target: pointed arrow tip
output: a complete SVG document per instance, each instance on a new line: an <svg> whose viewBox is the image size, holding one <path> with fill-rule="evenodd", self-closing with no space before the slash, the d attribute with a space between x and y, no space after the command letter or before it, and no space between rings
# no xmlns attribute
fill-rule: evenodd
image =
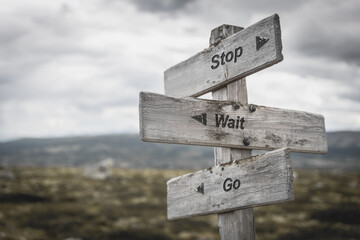
<svg viewBox="0 0 360 240"><path fill-rule="evenodd" d="M258 36L256 36L256 50L258 50L270 39L268 38Z"/></svg>
<svg viewBox="0 0 360 240"><path fill-rule="evenodd" d="M199 193L204 194L204 183L203 183L197 187L195 191Z"/></svg>
<svg viewBox="0 0 360 240"><path fill-rule="evenodd" d="M201 123L204 125L207 125L207 114L205 113L203 113L199 115L192 116L192 118Z"/></svg>

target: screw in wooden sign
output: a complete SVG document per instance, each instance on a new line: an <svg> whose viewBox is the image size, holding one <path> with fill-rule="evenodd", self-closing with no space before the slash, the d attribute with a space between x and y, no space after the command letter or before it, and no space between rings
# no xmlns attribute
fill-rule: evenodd
<svg viewBox="0 0 360 240"><path fill-rule="evenodd" d="M218 213L219 228L221 239L255 239L253 207L291 200L294 198L292 165L289 155L290 151L317 153L327 153L327 146L324 119L321 115L289 110L285 110L248 104L246 82L244 77L283 60L279 17L275 14L245 29L236 26L222 25L211 32L209 48L185 61L165 71L165 92L168 96L151 93L140 93L140 127L141 137L143 141L214 146L215 160L215 167L175 178L168 181L168 218L173 219L214 213ZM192 98L212 90L214 101ZM259 156L251 157L251 149L275 150Z"/></svg>

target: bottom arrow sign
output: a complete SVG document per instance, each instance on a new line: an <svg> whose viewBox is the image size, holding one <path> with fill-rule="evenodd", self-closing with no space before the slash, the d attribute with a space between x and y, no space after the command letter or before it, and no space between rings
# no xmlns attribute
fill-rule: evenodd
<svg viewBox="0 0 360 240"><path fill-rule="evenodd" d="M256 156L231 162L193 173L188 174L172 179L167 182L168 194L167 192L168 212L168 219L175 219L193 216L202 215L232 211L237 209L253 207L287 201L294 199L292 162L291 162L288 149L281 149Z"/></svg>

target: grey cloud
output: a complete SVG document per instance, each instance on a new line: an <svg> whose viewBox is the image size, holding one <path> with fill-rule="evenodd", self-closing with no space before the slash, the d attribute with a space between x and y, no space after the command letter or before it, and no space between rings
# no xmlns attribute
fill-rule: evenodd
<svg viewBox="0 0 360 240"><path fill-rule="evenodd" d="M87 55L89 52L84 52L85 50L80 44L85 35L83 31L87 30L80 27L82 23L78 21L78 13L72 10L69 5L63 4L53 11L49 12L45 11L27 9L24 6L17 14L21 14L21 18L17 17L16 14L10 15L10 14L2 16L2 20L0 23L0 43L2 47L0 50L1 54L15 55L14 53L30 53L34 56L45 55L63 54L64 55L70 53L83 52Z"/></svg>
<svg viewBox="0 0 360 240"><path fill-rule="evenodd" d="M360 87L357 89L352 89L348 92L345 94L340 94L339 97L350 100L351 101L357 103L357 106L359 106L358 104L360 101L360 95L359 93Z"/></svg>
<svg viewBox="0 0 360 240"><path fill-rule="evenodd" d="M330 59L322 59L317 61L313 61L308 55L300 57L291 53L290 55L285 55L285 60L281 63L276 66L280 71L287 72L295 73L295 74L306 78L308 76L314 76L327 79L333 81L338 81L344 84L350 84L357 85L358 80L360 76L359 74L360 72L354 66L350 65L343 66L343 63Z"/></svg>
<svg viewBox="0 0 360 240"><path fill-rule="evenodd" d="M245 8L250 11L254 11L261 12L265 11L268 12L272 12L287 11L292 10L299 7L309 1L310 0L300 1L291 1L277 0L271 1L265 0L261 0L255 1L252 0L248 1L239 1L239 7Z"/></svg>
<svg viewBox="0 0 360 240"><path fill-rule="evenodd" d="M120 99L115 100L101 101L96 101L86 102L83 100L76 102L72 102L73 106L75 106L80 110L88 112L88 111L93 112L100 112L105 109L111 107L130 107L135 106L139 103L138 94L133 94L132 96Z"/></svg>
<svg viewBox="0 0 360 240"><path fill-rule="evenodd" d="M345 26L344 27L347 31L342 32L341 29L336 30L329 32L320 31L322 30L311 26L309 26L310 30L303 32L303 34L310 37L304 38L298 42L297 47L298 51L299 51L310 56L317 56L335 59L358 65L360 65L360 32L355 34L348 34L345 32L352 31L357 31L354 29L352 30Z"/></svg>
<svg viewBox="0 0 360 240"><path fill-rule="evenodd" d="M135 5L139 10L149 12L160 13L164 12L173 13L184 9L190 2L194 2L196 0L131 0L128 2L135 4Z"/></svg>
<svg viewBox="0 0 360 240"><path fill-rule="evenodd" d="M5 44L10 44L16 41L20 38L25 35L30 31L22 27L16 26L8 27L10 26L5 26L5 22L4 24L2 27L0 24L0 41L2 45Z"/></svg>
<svg viewBox="0 0 360 240"><path fill-rule="evenodd" d="M308 13L308 16L303 15L301 19L298 20L299 25L295 29L291 31L292 36L291 39L294 43L293 47L300 53L312 57L316 57L327 58L356 65L360 65L360 30L359 26L360 18L360 5L358 1L349 1L350 4L345 4L348 2L335 2L329 2L335 6L329 8L325 4L323 9L319 10L315 9ZM317 8L321 7L320 3L312 7Z"/></svg>

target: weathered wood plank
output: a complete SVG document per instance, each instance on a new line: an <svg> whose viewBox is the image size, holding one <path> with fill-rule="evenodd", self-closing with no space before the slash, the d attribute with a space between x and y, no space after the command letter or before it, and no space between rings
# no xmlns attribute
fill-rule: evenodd
<svg viewBox="0 0 360 240"><path fill-rule="evenodd" d="M281 51L282 51L281 34L279 19L278 15L275 14L223 40L215 46L210 47L190 58L166 70L164 74L165 94L171 96L178 97L199 96L203 94L220 88L232 82L282 61L283 57Z"/></svg>
<svg viewBox="0 0 360 240"><path fill-rule="evenodd" d="M254 113L249 110L251 105L246 105L242 106L236 102L205 100L193 98L182 99L169 97L159 94L142 92L140 95L140 134L143 141L183 144L226 147L248 149L258 149L269 150L287 147L296 152L323 153L327 152L327 145L324 122L323 116L300 111L287 110L261 106L255 106Z"/></svg>
<svg viewBox="0 0 360 240"><path fill-rule="evenodd" d="M171 179L167 183L168 218L171 219L183 218L192 216L226 212L238 209L259 206L292 200L294 197L292 164L289 155L289 149L281 149L256 156L227 163L200 171Z"/></svg>

